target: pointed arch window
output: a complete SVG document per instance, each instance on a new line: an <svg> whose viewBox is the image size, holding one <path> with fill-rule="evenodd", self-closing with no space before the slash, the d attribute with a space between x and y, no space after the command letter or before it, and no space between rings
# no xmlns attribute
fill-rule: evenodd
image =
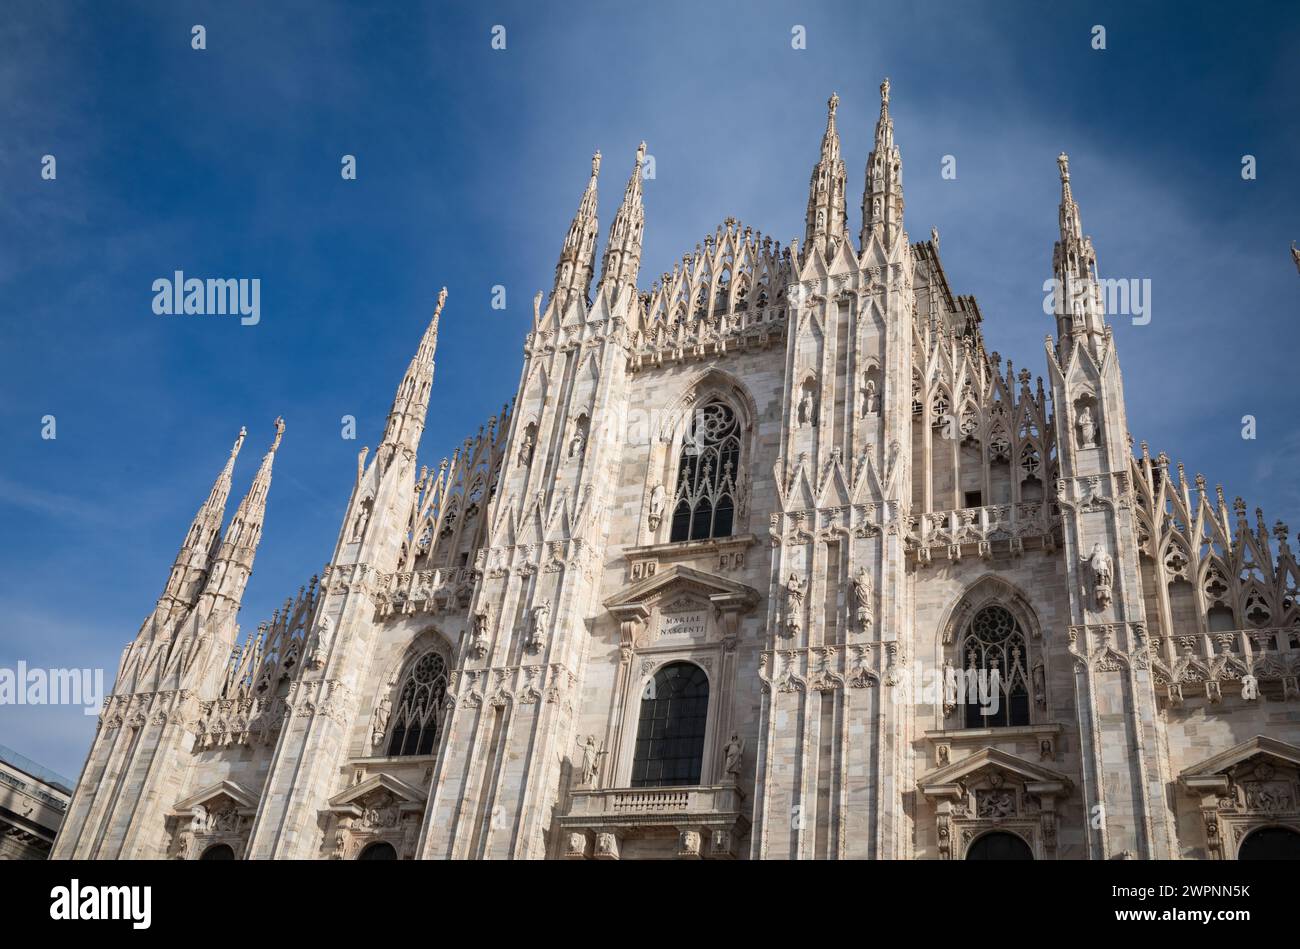
<svg viewBox="0 0 1300 949"><path fill-rule="evenodd" d="M446 664L437 652L431 651L421 656L409 669L399 691L396 706L392 711L387 749L388 757L432 754L436 748L440 715L447 686Z"/></svg>
<svg viewBox="0 0 1300 949"><path fill-rule="evenodd" d="M674 542L731 536L734 524L741 451L740 426L736 413L726 402L716 399L708 402L694 414L682 445L669 541Z"/></svg>
<svg viewBox="0 0 1300 949"><path fill-rule="evenodd" d="M972 728L1030 725L1030 689L1026 671L1027 653L1025 637L1018 623L1008 610L998 605L989 605L978 611L967 627L958 653L963 663L965 695L958 698L963 699L965 727Z"/></svg>

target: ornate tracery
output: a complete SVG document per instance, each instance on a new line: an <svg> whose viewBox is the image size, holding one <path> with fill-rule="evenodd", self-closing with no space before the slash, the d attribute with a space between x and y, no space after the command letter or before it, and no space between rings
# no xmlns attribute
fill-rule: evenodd
<svg viewBox="0 0 1300 949"><path fill-rule="evenodd" d="M390 756L431 755L436 747L440 713L447 686L446 666L442 656L432 650L421 655L408 670L398 693L396 705L391 714L386 752Z"/></svg>
<svg viewBox="0 0 1300 949"><path fill-rule="evenodd" d="M987 605L973 616L964 633L959 649L964 675L959 679L966 687L964 721L967 728L1026 725L1030 723L1030 688L1027 670L1027 649L1024 635L1012 614L1001 605Z"/></svg>
<svg viewBox="0 0 1300 949"><path fill-rule="evenodd" d="M670 538L672 542L730 536L733 530L741 459L741 427L735 411L722 399L714 399L695 412L681 448Z"/></svg>

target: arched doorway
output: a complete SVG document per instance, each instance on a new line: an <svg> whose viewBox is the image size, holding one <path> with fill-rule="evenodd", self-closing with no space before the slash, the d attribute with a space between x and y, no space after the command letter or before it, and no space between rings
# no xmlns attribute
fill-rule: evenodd
<svg viewBox="0 0 1300 949"><path fill-rule="evenodd" d="M967 849L966 860L1034 860L1033 855L1029 847L1022 838L1012 833L998 831L988 833L980 837Z"/></svg>
<svg viewBox="0 0 1300 949"><path fill-rule="evenodd" d="M229 845L225 844L215 844L204 851L199 859L205 861L212 860L235 860L233 848Z"/></svg>
<svg viewBox="0 0 1300 949"><path fill-rule="evenodd" d="M1239 860L1300 860L1300 832L1284 827L1265 827L1252 832L1240 844L1237 855Z"/></svg>
<svg viewBox="0 0 1300 949"><path fill-rule="evenodd" d="M642 697L631 779L631 787L691 786L700 783L709 699L709 684L706 672L697 664L683 661L669 664L660 669L648 684Z"/></svg>
<svg viewBox="0 0 1300 949"><path fill-rule="evenodd" d="M372 843L365 847L358 856L357 859L362 860L397 860L397 855L396 850L390 843L381 841Z"/></svg>

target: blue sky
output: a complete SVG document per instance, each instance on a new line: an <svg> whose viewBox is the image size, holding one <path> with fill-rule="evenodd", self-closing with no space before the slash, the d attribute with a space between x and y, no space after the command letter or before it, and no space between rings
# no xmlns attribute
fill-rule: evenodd
<svg viewBox="0 0 1300 949"><path fill-rule="evenodd" d="M250 630L326 562L362 445L376 443L391 397L443 284L450 288L422 462L433 465L514 395L534 291L549 287L560 243L586 180L591 150L603 150L602 242L641 138L657 163L648 187L643 287L730 214L784 242L803 235L803 213L830 92L837 91L854 231L882 76L889 75L912 239L939 227L944 264L955 290L980 299L989 346L1041 375L1044 335L1054 328L1040 308L1057 227L1057 152L1069 151L1076 196L1104 276L1152 280L1152 322L1115 322L1133 433L1277 518L1300 526L1300 423L1291 407L1300 282L1287 249L1300 236L1296 62L1300 60L1300 18L1294 4L782 3L244 3L73 3L15 0L0 23L0 291L4 332L0 355L0 667L105 666L110 672L160 592L177 546L241 424L250 429L229 511L246 488L279 414L286 419L262 545L240 620ZM151 283L173 272L262 279L261 322L153 315ZM95 722L74 709L1 707L0 741L75 779ZM341 155L357 156L358 180L341 180ZM207 50L190 49L191 25L206 26ZM340 438L342 415L357 417L358 440ZM1242 155L1256 156L1258 180L1241 180ZM57 157L57 180L40 179L44 154ZM1257 417L1258 438L1241 439L1242 415ZM1092 25L1106 26L1107 49L1090 48ZM42 416L57 417L57 439L41 439ZM942 156L956 156L956 180L940 177ZM806 27L808 49L791 49L793 26ZM493 25L506 26L506 50L491 49ZM508 289L504 312L489 305L496 284Z"/></svg>

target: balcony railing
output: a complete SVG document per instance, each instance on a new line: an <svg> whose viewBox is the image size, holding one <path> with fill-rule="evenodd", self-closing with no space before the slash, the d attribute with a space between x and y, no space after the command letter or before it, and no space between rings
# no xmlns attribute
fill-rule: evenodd
<svg viewBox="0 0 1300 949"><path fill-rule="evenodd" d="M916 553L918 560L929 563L933 549L945 550L950 559L959 559L966 547L973 546L980 556L990 556L995 542L1005 542L1012 553L1023 551L1025 538L1041 538L1049 544L1053 529L1060 523L1060 518L1046 501L1030 501L1013 504L995 505L913 514L908 517L907 549Z"/></svg>
<svg viewBox="0 0 1300 949"><path fill-rule="evenodd" d="M1283 699L1300 698L1300 627L1215 631L1152 638L1150 648L1154 680L1158 692L1176 705L1200 691L1213 703L1220 701L1225 686L1237 690L1245 700L1257 699L1259 686L1267 684Z"/></svg>

